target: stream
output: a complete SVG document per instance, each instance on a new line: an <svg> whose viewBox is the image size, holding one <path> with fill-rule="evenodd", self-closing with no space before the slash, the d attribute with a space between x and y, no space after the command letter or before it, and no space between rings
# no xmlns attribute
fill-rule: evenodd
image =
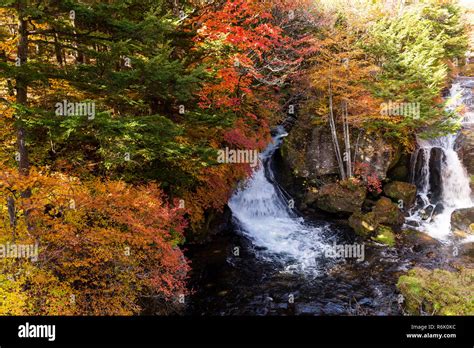
<svg viewBox="0 0 474 348"><path fill-rule="evenodd" d="M403 241L395 249L371 242L363 244L363 257L338 257L330 253L336 245L357 245L352 232L346 225L341 225L329 219L310 220L301 216L293 209L291 199L274 177L278 167L273 158L287 134L281 126L274 133L273 141L260 156L260 165L251 178L236 191L228 203L233 218L226 231L215 236L212 241L202 246L188 246L187 256L192 262L191 282L193 293L187 305L188 314L197 315L403 315L402 302L396 288L398 277L415 266L432 268L445 266L453 261L452 244L449 240L450 216L455 209L472 206L469 179L454 149L457 134L430 140L418 139L418 148L414 154L412 179L418 188L418 204L411 210L406 223L418 231L403 236ZM474 79L454 82L450 93L455 107L472 99L470 92ZM428 176L434 171L430 167L430 155L435 156L433 148L441 156L440 175L441 188L435 185L436 181ZM471 122L471 113L467 113L463 122Z"/></svg>

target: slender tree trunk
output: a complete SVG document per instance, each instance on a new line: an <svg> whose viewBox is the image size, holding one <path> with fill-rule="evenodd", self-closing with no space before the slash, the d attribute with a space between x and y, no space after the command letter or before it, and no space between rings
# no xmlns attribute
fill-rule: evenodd
<svg viewBox="0 0 474 348"><path fill-rule="evenodd" d="M332 86L330 81L329 83L329 106L330 112L329 117L329 121L331 132L334 147L341 177L342 181L343 180L347 179L342 158L339 144L337 136L335 121L334 116L333 107Z"/></svg>
<svg viewBox="0 0 474 348"><path fill-rule="evenodd" d="M24 16L26 8L27 0L18 0L18 22L19 40L17 50L17 57L20 62L20 67L27 63L28 55L28 37L27 22ZM26 136L21 113L17 115L18 126L17 129L17 143L19 158L19 171L22 176L29 176L29 165L28 154L26 144ZM28 104L27 90L28 92L28 82L23 72L21 71L16 77L16 102L26 108ZM20 193L22 198L27 198L31 196L31 191L29 188ZM28 220L29 211L25 211L26 222L29 230L33 229ZM10 209L15 210L14 201L9 201L8 204ZM13 229L13 237L15 240L15 229Z"/></svg>
<svg viewBox="0 0 474 348"><path fill-rule="evenodd" d="M59 65L63 66L63 59L61 46L60 46L58 41L58 37L57 33L54 33L54 44L56 59Z"/></svg>
<svg viewBox="0 0 474 348"><path fill-rule="evenodd" d="M74 55L75 59L75 64L83 64L84 62L84 55L81 50L79 46L77 35L75 20L75 18L73 19L71 19L71 24L74 29L73 31L74 37L73 42L72 40L72 45L75 49Z"/></svg>
<svg viewBox="0 0 474 348"><path fill-rule="evenodd" d="M350 135L349 128L348 113L348 109L347 102L343 102L343 130L344 134L345 150L345 154L344 158L346 162L346 167L347 177L352 177L352 165L351 152Z"/></svg>
<svg viewBox="0 0 474 348"><path fill-rule="evenodd" d="M19 40L17 50L17 56L20 62L20 66L26 64L28 56L28 41L27 22L24 17L24 12L26 8L26 0L18 0L18 20ZM25 139L25 131L22 124L21 115L18 115L19 125L17 131L17 143L19 155L19 169L21 174L25 175L29 175L29 165L28 156ZM23 72L20 72L16 78L16 103L27 107L27 90L28 88L26 79Z"/></svg>
<svg viewBox="0 0 474 348"><path fill-rule="evenodd" d="M16 236L16 214L15 201L12 195L7 198L7 206L9 217L10 222L10 226L12 229L12 236L13 242L15 242Z"/></svg>

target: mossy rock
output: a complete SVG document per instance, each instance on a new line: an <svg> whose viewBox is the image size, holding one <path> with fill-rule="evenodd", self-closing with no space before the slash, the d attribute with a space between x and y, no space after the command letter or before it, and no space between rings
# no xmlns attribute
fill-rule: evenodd
<svg viewBox="0 0 474 348"><path fill-rule="evenodd" d="M404 229L398 234L401 238L400 242L404 245L414 248L416 250L430 250L439 248L441 245L441 243L426 233L412 229Z"/></svg>
<svg viewBox="0 0 474 348"><path fill-rule="evenodd" d="M387 226L379 226L376 231L375 235L371 239L375 241L386 245L392 247L395 245L395 235L391 228Z"/></svg>
<svg viewBox="0 0 474 348"><path fill-rule="evenodd" d="M375 217L375 214L372 212L365 214L360 213L362 212L357 212L350 217L348 221L350 226L355 232L358 235L365 238L369 237L377 228L378 224Z"/></svg>
<svg viewBox="0 0 474 348"><path fill-rule="evenodd" d="M390 171L390 179L397 180L405 180L409 177L409 173L410 174L408 169L407 166L401 165L403 166L397 166Z"/></svg>
<svg viewBox="0 0 474 348"><path fill-rule="evenodd" d="M394 226L401 226L404 222L404 218L403 214L398 207L398 205L394 203L388 198L383 197L377 201L375 206L373 209L376 219L379 224L382 224Z"/></svg>
<svg viewBox="0 0 474 348"><path fill-rule="evenodd" d="M460 245L460 247L459 254L463 257L465 257L471 264L474 259L474 242L467 242L469 243L464 243Z"/></svg>
<svg viewBox="0 0 474 348"><path fill-rule="evenodd" d="M321 187L318 193L316 201L316 206L320 209L332 213L352 213L360 211L366 197L366 189L361 186L352 186L342 185L339 183L330 183Z"/></svg>
<svg viewBox="0 0 474 348"><path fill-rule="evenodd" d="M388 178L395 181L407 182L408 181L410 177L411 156L412 155L404 152L402 153L400 150L400 158L396 164L390 169L387 175Z"/></svg>
<svg viewBox="0 0 474 348"><path fill-rule="evenodd" d="M455 211L451 216L451 227L452 231L460 231L466 234L474 234L474 208L467 208L461 209Z"/></svg>
<svg viewBox="0 0 474 348"><path fill-rule="evenodd" d="M393 181L383 186L383 192L389 197L397 202L403 201L404 208L410 208L414 203L416 198L416 194L417 190L415 185L409 183L398 181Z"/></svg>
<svg viewBox="0 0 474 348"><path fill-rule="evenodd" d="M401 276L398 281L397 287L405 299L405 310L412 315L419 315L425 313L436 315L474 315L474 269L464 268L457 272L451 272L439 269L431 270L417 267L409 271L407 275Z"/></svg>

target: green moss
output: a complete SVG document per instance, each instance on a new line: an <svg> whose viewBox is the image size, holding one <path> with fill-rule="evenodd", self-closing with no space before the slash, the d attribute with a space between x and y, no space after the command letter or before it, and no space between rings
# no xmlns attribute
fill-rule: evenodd
<svg viewBox="0 0 474 348"><path fill-rule="evenodd" d="M378 226L375 217L374 213L372 212L365 214L359 212L355 212L348 220L350 227L352 227L356 234L360 236L365 238L369 237L372 233Z"/></svg>
<svg viewBox="0 0 474 348"><path fill-rule="evenodd" d="M354 213L360 210L366 197L366 191L364 187L356 186L355 190L350 189L338 183L329 183L320 188L316 204L319 209L332 213Z"/></svg>
<svg viewBox="0 0 474 348"><path fill-rule="evenodd" d="M285 143L284 142L280 148L280 153L283 158L286 158L287 156L287 144Z"/></svg>
<svg viewBox="0 0 474 348"><path fill-rule="evenodd" d="M395 236L391 228L386 226L380 226L377 230L376 234L372 239L377 242L393 247L395 244Z"/></svg>
<svg viewBox="0 0 474 348"><path fill-rule="evenodd" d="M403 201L404 206L410 206L414 203L416 196L416 186L412 184L404 182L396 181L392 181L384 186L383 190L386 195L397 202Z"/></svg>
<svg viewBox="0 0 474 348"><path fill-rule="evenodd" d="M382 224L393 225L399 225L403 224L404 220L403 215L397 205L388 198L384 197L378 200L373 210L378 223Z"/></svg>
<svg viewBox="0 0 474 348"><path fill-rule="evenodd" d="M429 270L422 268L414 268L408 272L408 274L400 277L397 284L398 288L405 298L405 310L410 314L415 315L419 315L423 312L434 315L474 315L474 269L463 268L457 272L451 272L439 269Z"/></svg>
<svg viewBox="0 0 474 348"><path fill-rule="evenodd" d="M353 192L355 192L363 188L362 182L359 180L353 177L350 178L345 180L340 181L339 184L339 185L352 191Z"/></svg>

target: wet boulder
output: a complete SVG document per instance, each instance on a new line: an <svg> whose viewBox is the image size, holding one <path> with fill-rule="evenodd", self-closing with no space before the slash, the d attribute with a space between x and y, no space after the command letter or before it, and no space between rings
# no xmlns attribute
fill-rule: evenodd
<svg viewBox="0 0 474 348"><path fill-rule="evenodd" d="M426 221L429 220L434 213L435 209L435 207L436 206L430 205L420 210L420 215L422 219L422 220ZM443 205L441 204L440 204L441 206Z"/></svg>
<svg viewBox="0 0 474 348"><path fill-rule="evenodd" d="M415 252L439 250L441 246L440 242L430 236L426 233L412 229L405 229L400 232L401 240L402 244L408 247L411 247Z"/></svg>
<svg viewBox="0 0 474 348"><path fill-rule="evenodd" d="M474 262L474 242L470 242L468 243L464 243L460 245L459 250L459 255L466 260L465 264L473 264Z"/></svg>
<svg viewBox="0 0 474 348"><path fill-rule="evenodd" d="M451 230L455 233L460 234L458 233L465 234L474 234L474 208L466 208L464 209L459 209L454 212L451 216Z"/></svg>
<svg viewBox="0 0 474 348"><path fill-rule="evenodd" d="M383 224L394 226L401 226L404 222L404 217L397 204L393 203L389 198L383 197L378 200L374 208L373 207L373 212L378 223Z"/></svg>
<svg viewBox="0 0 474 348"><path fill-rule="evenodd" d="M321 187L317 194L315 203L318 208L329 213L352 213L360 211L366 197L366 188L358 185L351 186L338 183L330 183Z"/></svg>
<svg viewBox="0 0 474 348"><path fill-rule="evenodd" d="M350 226L355 232L359 236L365 238L369 237L379 226L374 213L372 212L365 214L360 212L356 212L350 217L348 221Z"/></svg>
<svg viewBox="0 0 474 348"><path fill-rule="evenodd" d="M397 181L393 181L383 186L383 193L395 201L398 202L402 201L404 209L408 209L415 203L417 190L415 185L409 183Z"/></svg>

